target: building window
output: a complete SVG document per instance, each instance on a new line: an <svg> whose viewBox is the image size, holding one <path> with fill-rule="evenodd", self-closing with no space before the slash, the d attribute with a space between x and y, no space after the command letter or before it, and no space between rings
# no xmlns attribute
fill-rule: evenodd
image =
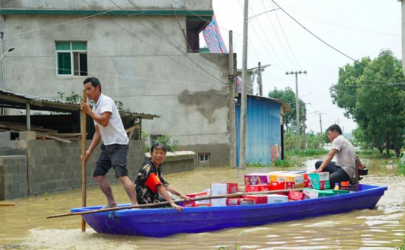
<svg viewBox="0 0 405 250"><path fill-rule="evenodd" d="M157 140L163 135L150 135L150 139L151 147L155 142L156 144Z"/></svg>
<svg viewBox="0 0 405 250"><path fill-rule="evenodd" d="M88 76L87 69L87 42L80 41L72 42L58 41L60 42L56 42L56 47L57 75L67 75L84 76Z"/></svg>
<svg viewBox="0 0 405 250"><path fill-rule="evenodd" d="M209 153L200 153L198 154L199 158L199 163L209 163L210 155Z"/></svg>

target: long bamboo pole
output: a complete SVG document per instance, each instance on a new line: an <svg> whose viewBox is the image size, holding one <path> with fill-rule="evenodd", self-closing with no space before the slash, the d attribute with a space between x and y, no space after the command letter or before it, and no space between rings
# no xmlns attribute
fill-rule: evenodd
<svg viewBox="0 0 405 250"><path fill-rule="evenodd" d="M166 202L155 203L149 204L136 205L121 207L108 208L104 209L93 210L81 212L62 214L45 217L48 219L63 217L76 215L80 215L96 213L111 211L124 210L122 209L144 208L148 208L157 207L165 205L169 205L170 203L166 201ZM301 191L304 189L302 188L298 188L298 189L276 190L262 192L258 192L240 193L223 195L207 196L203 196L190 199L190 201L194 201L211 199L230 198L234 198L239 197L243 195L274 194L279 193L283 193L291 191ZM173 201L176 203L185 202L185 200L183 199Z"/></svg>
<svg viewBox="0 0 405 250"><path fill-rule="evenodd" d="M85 161L86 151L86 113L82 111L81 116L81 135L82 139L81 148L82 148L81 152L81 156L82 178L82 207L86 207L86 159ZM82 98L82 102L85 103L87 102L87 98L86 91L87 90L83 89ZM81 231L85 233L86 227L86 223L84 219L82 219L81 224Z"/></svg>

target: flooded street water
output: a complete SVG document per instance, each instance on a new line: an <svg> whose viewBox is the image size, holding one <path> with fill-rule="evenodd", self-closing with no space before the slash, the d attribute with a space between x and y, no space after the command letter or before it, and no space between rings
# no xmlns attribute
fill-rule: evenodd
<svg viewBox="0 0 405 250"><path fill-rule="evenodd" d="M373 210L364 210L341 214L287 222L268 224L255 227L236 228L197 234L181 234L163 238L154 238L127 236L107 235L97 234L89 226L84 234L80 229L80 217L75 216L51 219L45 219L51 215L68 213L72 207L81 207L81 190L76 190L34 197L5 201L15 203L16 207L0 207L0 249L154 249L218 249L222 247L234 250L237 243L242 249L392 249L401 245L405 234L405 177L395 176L395 169L390 169L377 162L366 162L369 169L369 175L364 177L361 183L388 186L388 190ZM272 168L248 168L244 170L238 170L225 168L199 168L194 171L165 175L168 182L184 193L198 192L209 187L211 182L234 182L243 183L243 177L245 173L274 171L288 169ZM98 187L90 187L87 193L87 206L105 204L105 199ZM113 190L117 201L121 203L127 203L128 199L121 185L115 183ZM307 166L308 171L313 168L313 161L308 161Z"/></svg>

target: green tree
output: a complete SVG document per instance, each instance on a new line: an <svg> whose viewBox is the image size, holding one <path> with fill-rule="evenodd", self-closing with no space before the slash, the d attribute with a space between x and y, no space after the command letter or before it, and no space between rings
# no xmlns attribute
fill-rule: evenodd
<svg viewBox="0 0 405 250"><path fill-rule="evenodd" d="M291 111L284 114L284 122L287 131L291 130L293 131L297 131L296 124L296 96L294 92L293 92L291 88L288 87L284 89L286 90L277 90L276 88L272 91L268 93L268 97L277 99L282 101L287 104L291 107ZM307 111L305 103L300 99L299 100L299 104L300 108L299 112L300 120L300 130L302 133L303 129L303 119L305 119L305 114L306 116Z"/></svg>
<svg viewBox="0 0 405 250"><path fill-rule="evenodd" d="M390 50L383 50L376 59L363 58L361 62L355 62L353 66L347 65L339 69L339 82L331 87L331 95L334 103L345 110L345 115L354 119L364 132L364 138L365 142L376 148L382 153L385 148L387 156L389 156L389 149L394 149L398 157L403 144L403 140L405 121L405 90L404 77L400 61L394 57Z"/></svg>

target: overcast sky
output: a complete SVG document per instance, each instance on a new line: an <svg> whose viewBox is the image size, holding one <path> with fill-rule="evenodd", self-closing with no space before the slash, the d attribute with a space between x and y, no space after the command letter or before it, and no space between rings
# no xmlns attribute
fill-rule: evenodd
<svg viewBox="0 0 405 250"><path fill-rule="evenodd" d="M274 88L283 89L290 87L295 93L295 76L285 75L286 71L308 71L307 75L302 74L298 76L299 96L307 105L308 115L307 127L314 132L320 132L319 116L315 111L322 112L322 127L324 131L332 123L338 123L347 134L357 127L355 122L344 117L343 110L332 104L329 87L338 81L338 68L348 63L353 64L352 60L337 52L321 42L298 24L280 9L269 11L278 8L272 0L249 0L249 17L254 17L249 19L248 38L248 68L257 67L259 60L262 65L271 64L263 74L263 92L265 96ZM277 4L307 29L329 44L352 58L357 59L368 56L375 59L382 49L390 49L399 60L401 56L401 4L396 0L274 0ZM234 33L234 50L237 54L238 68L242 68L243 26L243 10L244 0L213 0L213 7L225 44L229 44L228 33L232 29Z"/></svg>

